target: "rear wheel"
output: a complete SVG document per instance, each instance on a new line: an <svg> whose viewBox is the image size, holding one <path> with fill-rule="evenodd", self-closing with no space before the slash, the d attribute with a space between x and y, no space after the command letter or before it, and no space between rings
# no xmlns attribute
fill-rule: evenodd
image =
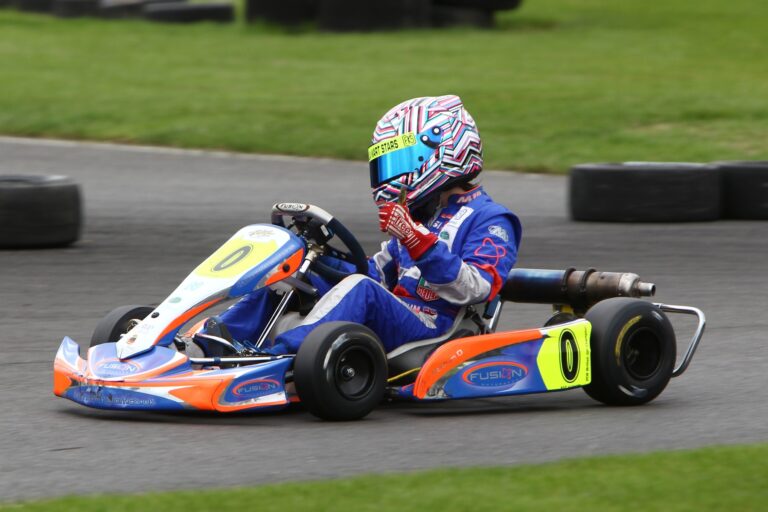
<svg viewBox="0 0 768 512"><path fill-rule="evenodd" d="M589 396L607 405L639 405L649 402L661 393L670 380L676 357L676 341L673 328L668 318L657 306L641 300L628 298L612 298L598 303L587 312L585 317L592 325L591 343L592 363L592 381L584 389Z"/></svg>
<svg viewBox="0 0 768 512"><path fill-rule="evenodd" d="M155 308L151 306L131 305L127 305L116 308L103 317L96 326L91 339L90 346L91 347L105 343L118 341L120 337L131 329L137 322L142 320L148 316Z"/></svg>
<svg viewBox="0 0 768 512"><path fill-rule="evenodd" d="M299 349L294 362L294 381L300 400L312 414L322 419L337 421L357 420L363 418L382 400L386 384L387 372L386 354L377 336L365 326L349 322L329 322L316 327L305 339Z"/></svg>

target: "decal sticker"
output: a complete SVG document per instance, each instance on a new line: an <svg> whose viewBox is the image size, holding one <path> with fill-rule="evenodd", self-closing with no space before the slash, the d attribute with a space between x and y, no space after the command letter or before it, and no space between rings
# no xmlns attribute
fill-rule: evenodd
<svg viewBox="0 0 768 512"><path fill-rule="evenodd" d="M465 204L469 203L481 195L482 191L478 190L477 191L464 195L457 199L456 203L459 204Z"/></svg>
<svg viewBox="0 0 768 512"><path fill-rule="evenodd" d="M409 132L402 135L386 139L369 147L368 150L369 162L385 154L415 145L417 142L415 132Z"/></svg>
<svg viewBox="0 0 768 512"><path fill-rule="evenodd" d="M490 234L499 238L505 241L505 242L509 242L509 237L507 231L503 227L495 225L491 225L488 229Z"/></svg>
<svg viewBox="0 0 768 512"><path fill-rule="evenodd" d="M309 209L309 205L301 203L280 203L276 205L277 209L283 212L294 213L298 213L303 212Z"/></svg>
<svg viewBox="0 0 768 512"><path fill-rule="evenodd" d="M492 265L494 266L498 265L499 261L506 256L507 252L505 248L497 245L489 238L484 238L481 246L476 249L473 255L493 261Z"/></svg>
<svg viewBox="0 0 768 512"><path fill-rule="evenodd" d="M97 374L104 377L121 376L134 374L141 371L141 367L137 363L130 361L122 361L118 359L106 359L97 363L94 369Z"/></svg>
<svg viewBox="0 0 768 512"><path fill-rule="evenodd" d="M590 342L591 324L583 319L563 326L556 326L546 329L546 335L536 360L539 372L547 390L558 390L582 386L591 383Z"/></svg>
<svg viewBox="0 0 768 512"><path fill-rule="evenodd" d="M450 235L449 233L445 231L441 231L439 235L439 238L445 240L446 240L450 239Z"/></svg>
<svg viewBox="0 0 768 512"><path fill-rule="evenodd" d="M573 334L570 330L563 330L560 336L559 345L560 343L560 350L561 372L564 380L569 383L574 382L579 372L580 357L578 345Z"/></svg>
<svg viewBox="0 0 768 512"><path fill-rule="evenodd" d="M220 262L213 266L212 271L215 272L219 272L224 270L236 264L244 258L250 253L252 249L252 245L246 245L237 249L233 252L222 259Z"/></svg>
<svg viewBox="0 0 768 512"><path fill-rule="evenodd" d="M528 368L523 365L516 362L508 361L494 361L468 367L462 374L462 381L473 386L485 388L508 388L513 386L525 378L528 374Z"/></svg>
<svg viewBox="0 0 768 512"><path fill-rule="evenodd" d="M427 302L435 301L439 298L438 294L430 288L429 284L421 277L417 286L416 292L418 296Z"/></svg>
<svg viewBox="0 0 768 512"><path fill-rule="evenodd" d="M241 399L242 400L252 399L271 394L280 389L281 387L279 382L273 379L261 378L248 380L237 385L232 390L232 394Z"/></svg>
<svg viewBox="0 0 768 512"><path fill-rule="evenodd" d="M451 249L457 233L463 223L472 214L474 210L467 206L463 206L459 210L443 228L443 232L448 234L449 238L444 239L447 246L450 251Z"/></svg>
<svg viewBox="0 0 768 512"><path fill-rule="evenodd" d="M278 249L278 243L275 239L249 242L239 237L235 237L223 245L198 267L194 272L195 276L214 278L230 278L238 276L254 267L265 260Z"/></svg>

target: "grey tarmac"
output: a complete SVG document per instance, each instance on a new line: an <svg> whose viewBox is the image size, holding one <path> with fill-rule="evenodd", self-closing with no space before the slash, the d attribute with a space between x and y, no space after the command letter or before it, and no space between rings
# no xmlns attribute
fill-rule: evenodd
<svg viewBox="0 0 768 512"><path fill-rule="evenodd" d="M159 302L208 254L244 224L268 221L270 206L277 201L309 202L329 210L357 234L367 251L374 251L382 239L369 191L365 163L0 137L0 174L66 174L83 184L86 220L82 241L68 249L0 252L0 501L71 494L193 489L456 466L514 465L598 454L653 451L768 440L768 316L768 223L739 221L684 224L590 224L568 221L565 177L488 171L482 182L491 195L520 214L525 230L518 266L537 268L594 267L601 270L631 271L658 285L657 301L698 306L708 314L708 326L702 344L687 373L673 381L657 401L639 408L611 408L597 404L579 390L544 395L428 404L388 404L356 423L322 423L297 407L277 414L137 414L90 410L52 395L52 359L64 334L86 346L98 318L117 305ZM540 326L550 314L547 306L507 304L500 329ZM694 329L690 317L675 318L681 349Z"/></svg>

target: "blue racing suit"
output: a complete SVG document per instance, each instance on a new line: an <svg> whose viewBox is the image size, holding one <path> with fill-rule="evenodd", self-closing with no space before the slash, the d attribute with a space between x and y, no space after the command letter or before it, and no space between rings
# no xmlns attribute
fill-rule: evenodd
<svg viewBox="0 0 768 512"><path fill-rule="evenodd" d="M486 302L497 295L516 260L522 229L518 218L509 210L493 201L479 186L467 192L450 196L446 206L438 210L426 226L438 236L438 242L415 262L395 237L383 243L380 251L369 259L369 275L354 274L344 279L332 288L312 274L311 279L323 296L299 325L277 336L268 351L275 354L296 352L306 335L320 323L341 320L364 324L375 332L388 352L407 342L439 336L449 329L462 306ZM273 310L273 301L268 288L249 294L219 316L235 339L246 342L258 338Z"/></svg>

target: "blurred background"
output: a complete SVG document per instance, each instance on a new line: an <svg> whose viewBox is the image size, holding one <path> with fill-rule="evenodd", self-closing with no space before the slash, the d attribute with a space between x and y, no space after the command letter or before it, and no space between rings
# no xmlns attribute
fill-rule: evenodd
<svg viewBox="0 0 768 512"><path fill-rule="evenodd" d="M79 188L75 235L64 248L5 247L0 257L0 503L56 498L17 508L69 510L232 510L255 507L266 510L533 510L580 507L595 510L766 510L768 416L765 395L766 268L768 199L768 3L762 0L484 0L240 0L230 3L123 0L0 0L0 176L68 175ZM371 252L381 243L364 160L374 123L392 106L410 97L458 93L476 120L485 145L485 190L522 217L524 232L518 267L635 272L658 287L657 301L701 307L709 317L706 335L689 370L652 403L637 409L600 406L578 390L532 396L431 404L388 404L358 423L323 424L297 407L274 415L128 414L91 410L51 396L51 365L62 336L70 335L84 347L100 317L119 304L158 304L199 263L243 225L268 221L273 202L308 201L335 213ZM620 222L575 222L568 172L577 163L629 161L689 162L695 165L621 166L642 181L604 182L604 166L581 167L581 204L616 211L637 197L636 212L666 208L677 216L652 223L582 210L583 219ZM725 214L726 172L704 163L747 160L749 177L728 201L751 200L750 215ZM499 329L539 326L552 314L548 307L509 304ZM680 349L690 338L694 324L674 318ZM0 239L10 218L0 196ZM52 210L65 204L42 201L35 208ZM228 487L276 484L236 490Z"/></svg>

